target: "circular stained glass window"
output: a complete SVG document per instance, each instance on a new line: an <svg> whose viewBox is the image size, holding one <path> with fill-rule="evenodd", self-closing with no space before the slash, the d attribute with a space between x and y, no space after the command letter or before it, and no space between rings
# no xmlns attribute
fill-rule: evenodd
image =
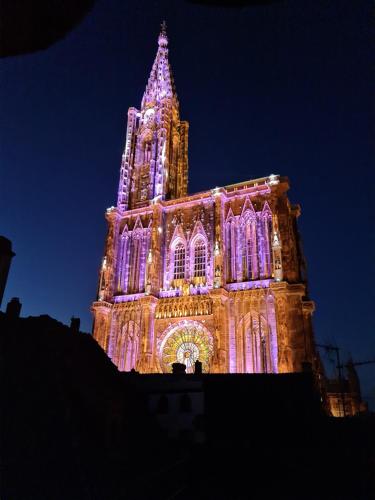
<svg viewBox="0 0 375 500"><path fill-rule="evenodd" d="M165 342L161 353L163 372L171 372L173 363L178 362L186 365L186 373L193 373L195 361L199 360L202 364L202 368L204 372L208 372L210 360L213 350L212 343L212 339L204 328L198 325L182 325L173 330Z"/></svg>

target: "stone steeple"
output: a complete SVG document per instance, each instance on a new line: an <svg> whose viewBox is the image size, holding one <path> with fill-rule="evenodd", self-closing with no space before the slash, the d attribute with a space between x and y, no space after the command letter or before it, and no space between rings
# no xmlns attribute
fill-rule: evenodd
<svg viewBox="0 0 375 500"><path fill-rule="evenodd" d="M143 109L154 106L166 98L173 99L178 108L178 102L171 67L168 58L168 39L166 31L166 24L164 21L161 26L161 30L158 39L158 48L157 52L143 97L141 107Z"/></svg>
<svg viewBox="0 0 375 500"><path fill-rule="evenodd" d="M153 200L178 198L187 195L188 167L187 149L188 145L188 123L180 120L179 111L179 106L171 69L168 58L168 41L165 22L163 23L158 39L158 50L151 71L142 100L141 109L129 108L126 144L122 160L118 198L118 207L122 210L132 209L148 205Z"/></svg>

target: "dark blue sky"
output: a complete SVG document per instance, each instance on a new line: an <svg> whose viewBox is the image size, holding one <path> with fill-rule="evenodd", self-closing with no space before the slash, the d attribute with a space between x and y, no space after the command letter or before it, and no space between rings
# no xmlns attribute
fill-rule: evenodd
<svg viewBox="0 0 375 500"><path fill-rule="evenodd" d="M233 10L202 7L177 1L99 1L80 26L45 52L1 60L0 158L1 162L0 233L12 239L15 253L4 303L13 295L22 298L24 315L48 314L67 323L72 314L81 316L83 330L91 330L90 302L95 298L98 271L106 233L104 210L115 203L121 156L125 139L127 107L139 105L157 47L160 20L167 19L171 61L181 105L181 116L190 122L189 151L190 175L189 188L191 192L275 173L289 176L291 183L290 200L303 206L300 224L308 266L311 296L316 302L315 328L318 342L334 341L357 360L375 357L374 318L374 197L373 178L374 153L371 145L373 130L373 59L372 2L299 0ZM374 365L358 369L365 382L364 393L375 397Z"/></svg>

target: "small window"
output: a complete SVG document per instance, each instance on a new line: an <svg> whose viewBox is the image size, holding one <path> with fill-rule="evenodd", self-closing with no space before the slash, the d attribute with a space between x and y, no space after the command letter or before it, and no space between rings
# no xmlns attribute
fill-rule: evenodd
<svg viewBox="0 0 375 500"><path fill-rule="evenodd" d="M204 241L203 240L199 240L195 245L194 250L194 277L205 277L206 275L206 246Z"/></svg>
<svg viewBox="0 0 375 500"><path fill-rule="evenodd" d="M252 278L252 243L251 239L248 239L247 242L247 248L246 246L247 252L247 277L250 281Z"/></svg>
<svg viewBox="0 0 375 500"><path fill-rule="evenodd" d="M173 274L174 279L181 279L185 278L185 248L183 244L182 243L178 243L175 248L174 255L174 276Z"/></svg>

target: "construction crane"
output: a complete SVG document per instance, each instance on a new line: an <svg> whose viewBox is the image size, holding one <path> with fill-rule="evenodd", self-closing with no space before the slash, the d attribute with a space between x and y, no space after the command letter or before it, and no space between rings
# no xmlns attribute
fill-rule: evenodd
<svg viewBox="0 0 375 500"><path fill-rule="evenodd" d="M344 383L342 368L347 368L351 366L360 366L370 364L375 364L375 359L366 360L362 361L350 361L344 364L340 363L340 348L331 344L315 344L317 347L325 349L327 351L333 351L336 356L337 365L336 366L338 370L338 377L343 414L344 417L346 417L345 398Z"/></svg>
<svg viewBox="0 0 375 500"><path fill-rule="evenodd" d="M355 361L353 361L351 360L344 364L339 365L336 367L340 369L344 368L347 368L365 365L370 364L375 364L375 359L371 359L373 360Z"/></svg>
<svg viewBox="0 0 375 500"><path fill-rule="evenodd" d="M327 351L331 351L335 352L336 356L338 373L339 384L341 396L342 409L343 411L343 416L346 417L345 399L345 395L343 382L342 371L343 366L340 361L340 353L339 355L340 348L331 344L316 344L315 343L316 347L323 348Z"/></svg>
<svg viewBox="0 0 375 500"><path fill-rule="evenodd" d="M357 361L356 362L350 361L344 365L341 365L346 367L351 366L359 366L368 364L372 364L375 363L375 359L371 359L373 360Z"/></svg>

